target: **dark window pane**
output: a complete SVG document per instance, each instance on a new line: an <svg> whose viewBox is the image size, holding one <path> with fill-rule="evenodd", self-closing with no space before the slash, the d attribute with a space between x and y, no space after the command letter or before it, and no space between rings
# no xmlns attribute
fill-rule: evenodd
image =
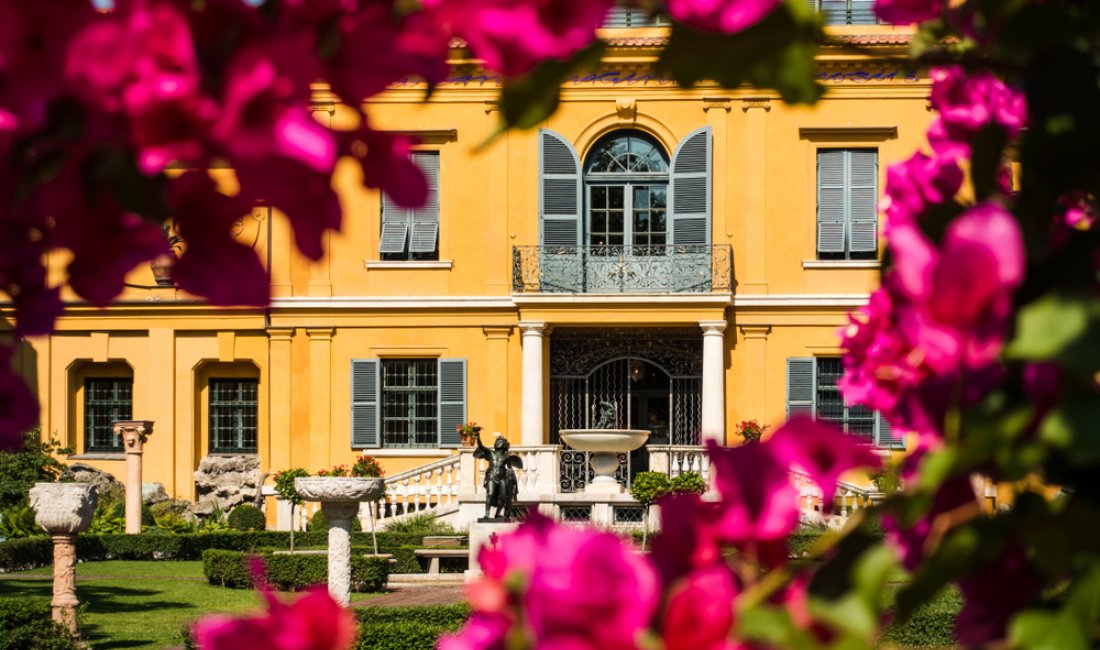
<svg viewBox="0 0 1100 650"><path fill-rule="evenodd" d="M122 443L120 438L113 433L113 422L132 419L132 378L86 378L84 386L84 407L85 451L109 452L122 450Z"/></svg>
<svg viewBox="0 0 1100 650"><path fill-rule="evenodd" d="M210 379L208 386L209 402L209 429L210 451L216 453L256 453L258 444L258 379L238 378L226 379Z"/></svg>
<svg viewBox="0 0 1100 650"><path fill-rule="evenodd" d="M437 423L438 407L437 384L437 362L433 359L420 360L383 360L383 373L391 372L403 376L402 384L393 383L383 386L382 442L385 447L435 447L438 443Z"/></svg>

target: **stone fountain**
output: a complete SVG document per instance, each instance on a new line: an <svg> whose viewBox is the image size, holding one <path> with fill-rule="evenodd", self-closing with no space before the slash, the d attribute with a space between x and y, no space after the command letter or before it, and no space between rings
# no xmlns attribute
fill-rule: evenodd
<svg viewBox="0 0 1100 650"><path fill-rule="evenodd" d="M37 483L29 492L29 501L36 514L35 522L52 536L54 555L53 594L51 603L53 620L66 627L75 636L77 632L76 609L79 604L75 589L76 555L77 534L88 528L95 510L98 496L92 483Z"/></svg>
<svg viewBox="0 0 1100 650"><path fill-rule="evenodd" d="M352 520L358 513L360 503L376 501L384 495L384 482L382 478L342 477L304 477L295 479L295 490L303 500L320 502L322 511L328 523L328 590L331 596L342 605L347 605L350 601L351 571L351 540Z"/></svg>
<svg viewBox="0 0 1100 650"><path fill-rule="evenodd" d="M586 492L604 494L620 494L624 491L615 477L619 464L618 455L622 453L629 453L645 444L650 434L649 430L605 428L583 429L563 430L559 432L561 440L575 450L590 452L590 464L595 476L586 487Z"/></svg>

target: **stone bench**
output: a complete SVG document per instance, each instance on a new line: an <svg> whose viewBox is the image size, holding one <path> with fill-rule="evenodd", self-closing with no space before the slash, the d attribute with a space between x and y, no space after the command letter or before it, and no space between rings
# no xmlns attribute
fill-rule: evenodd
<svg viewBox="0 0 1100 650"><path fill-rule="evenodd" d="M429 548L415 549L414 554L418 557L425 557L429 558L429 562L428 575L438 575L440 572L440 558L468 558L469 549L465 548L441 547L435 548Z"/></svg>

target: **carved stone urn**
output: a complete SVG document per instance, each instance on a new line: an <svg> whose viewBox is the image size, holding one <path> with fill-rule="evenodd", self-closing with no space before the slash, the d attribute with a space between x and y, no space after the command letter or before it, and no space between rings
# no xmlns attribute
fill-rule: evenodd
<svg viewBox="0 0 1100 650"><path fill-rule="evenodd" d="M53 543L54 555L53 595L51 603L53 620L67 627L75 636L78 632L75 614L79 602L75 590L76 544L77 534L89 528L96 507L98 496L93 485L89 483L37 483L29 492L29 501L36 514L35 522L50 534Z"/></svg>
<svg viewBox="0 0 1100 650"><path fill-rule="evenodd" d="M382 478L342 477L304 477L295 479L295 490L304 501L319 501L328 524L328 590L331 596L342 605L347 605L350 601L351 569L351 539L352 519L358 514L360 502L376 501L384 495L384 482Z"/></svg>

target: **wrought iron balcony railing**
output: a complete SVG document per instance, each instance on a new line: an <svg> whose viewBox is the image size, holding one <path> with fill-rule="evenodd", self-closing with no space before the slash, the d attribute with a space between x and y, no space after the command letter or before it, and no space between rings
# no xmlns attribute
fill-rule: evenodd
<svg viewBox="0 0 1100 650"><path fill-rule="evenodd" d="M874 0L807 0L817 11L823 14L826 25L872 25L879 22L874 13Z"/></svg>
<svg viewBox="0 0 1100 650"><path fill-rule="evenodd" d="M728 245L679 245L645 246L513 246L513 291L517 293L691 293L730 292L732 288L732 248Z"/></svg>

